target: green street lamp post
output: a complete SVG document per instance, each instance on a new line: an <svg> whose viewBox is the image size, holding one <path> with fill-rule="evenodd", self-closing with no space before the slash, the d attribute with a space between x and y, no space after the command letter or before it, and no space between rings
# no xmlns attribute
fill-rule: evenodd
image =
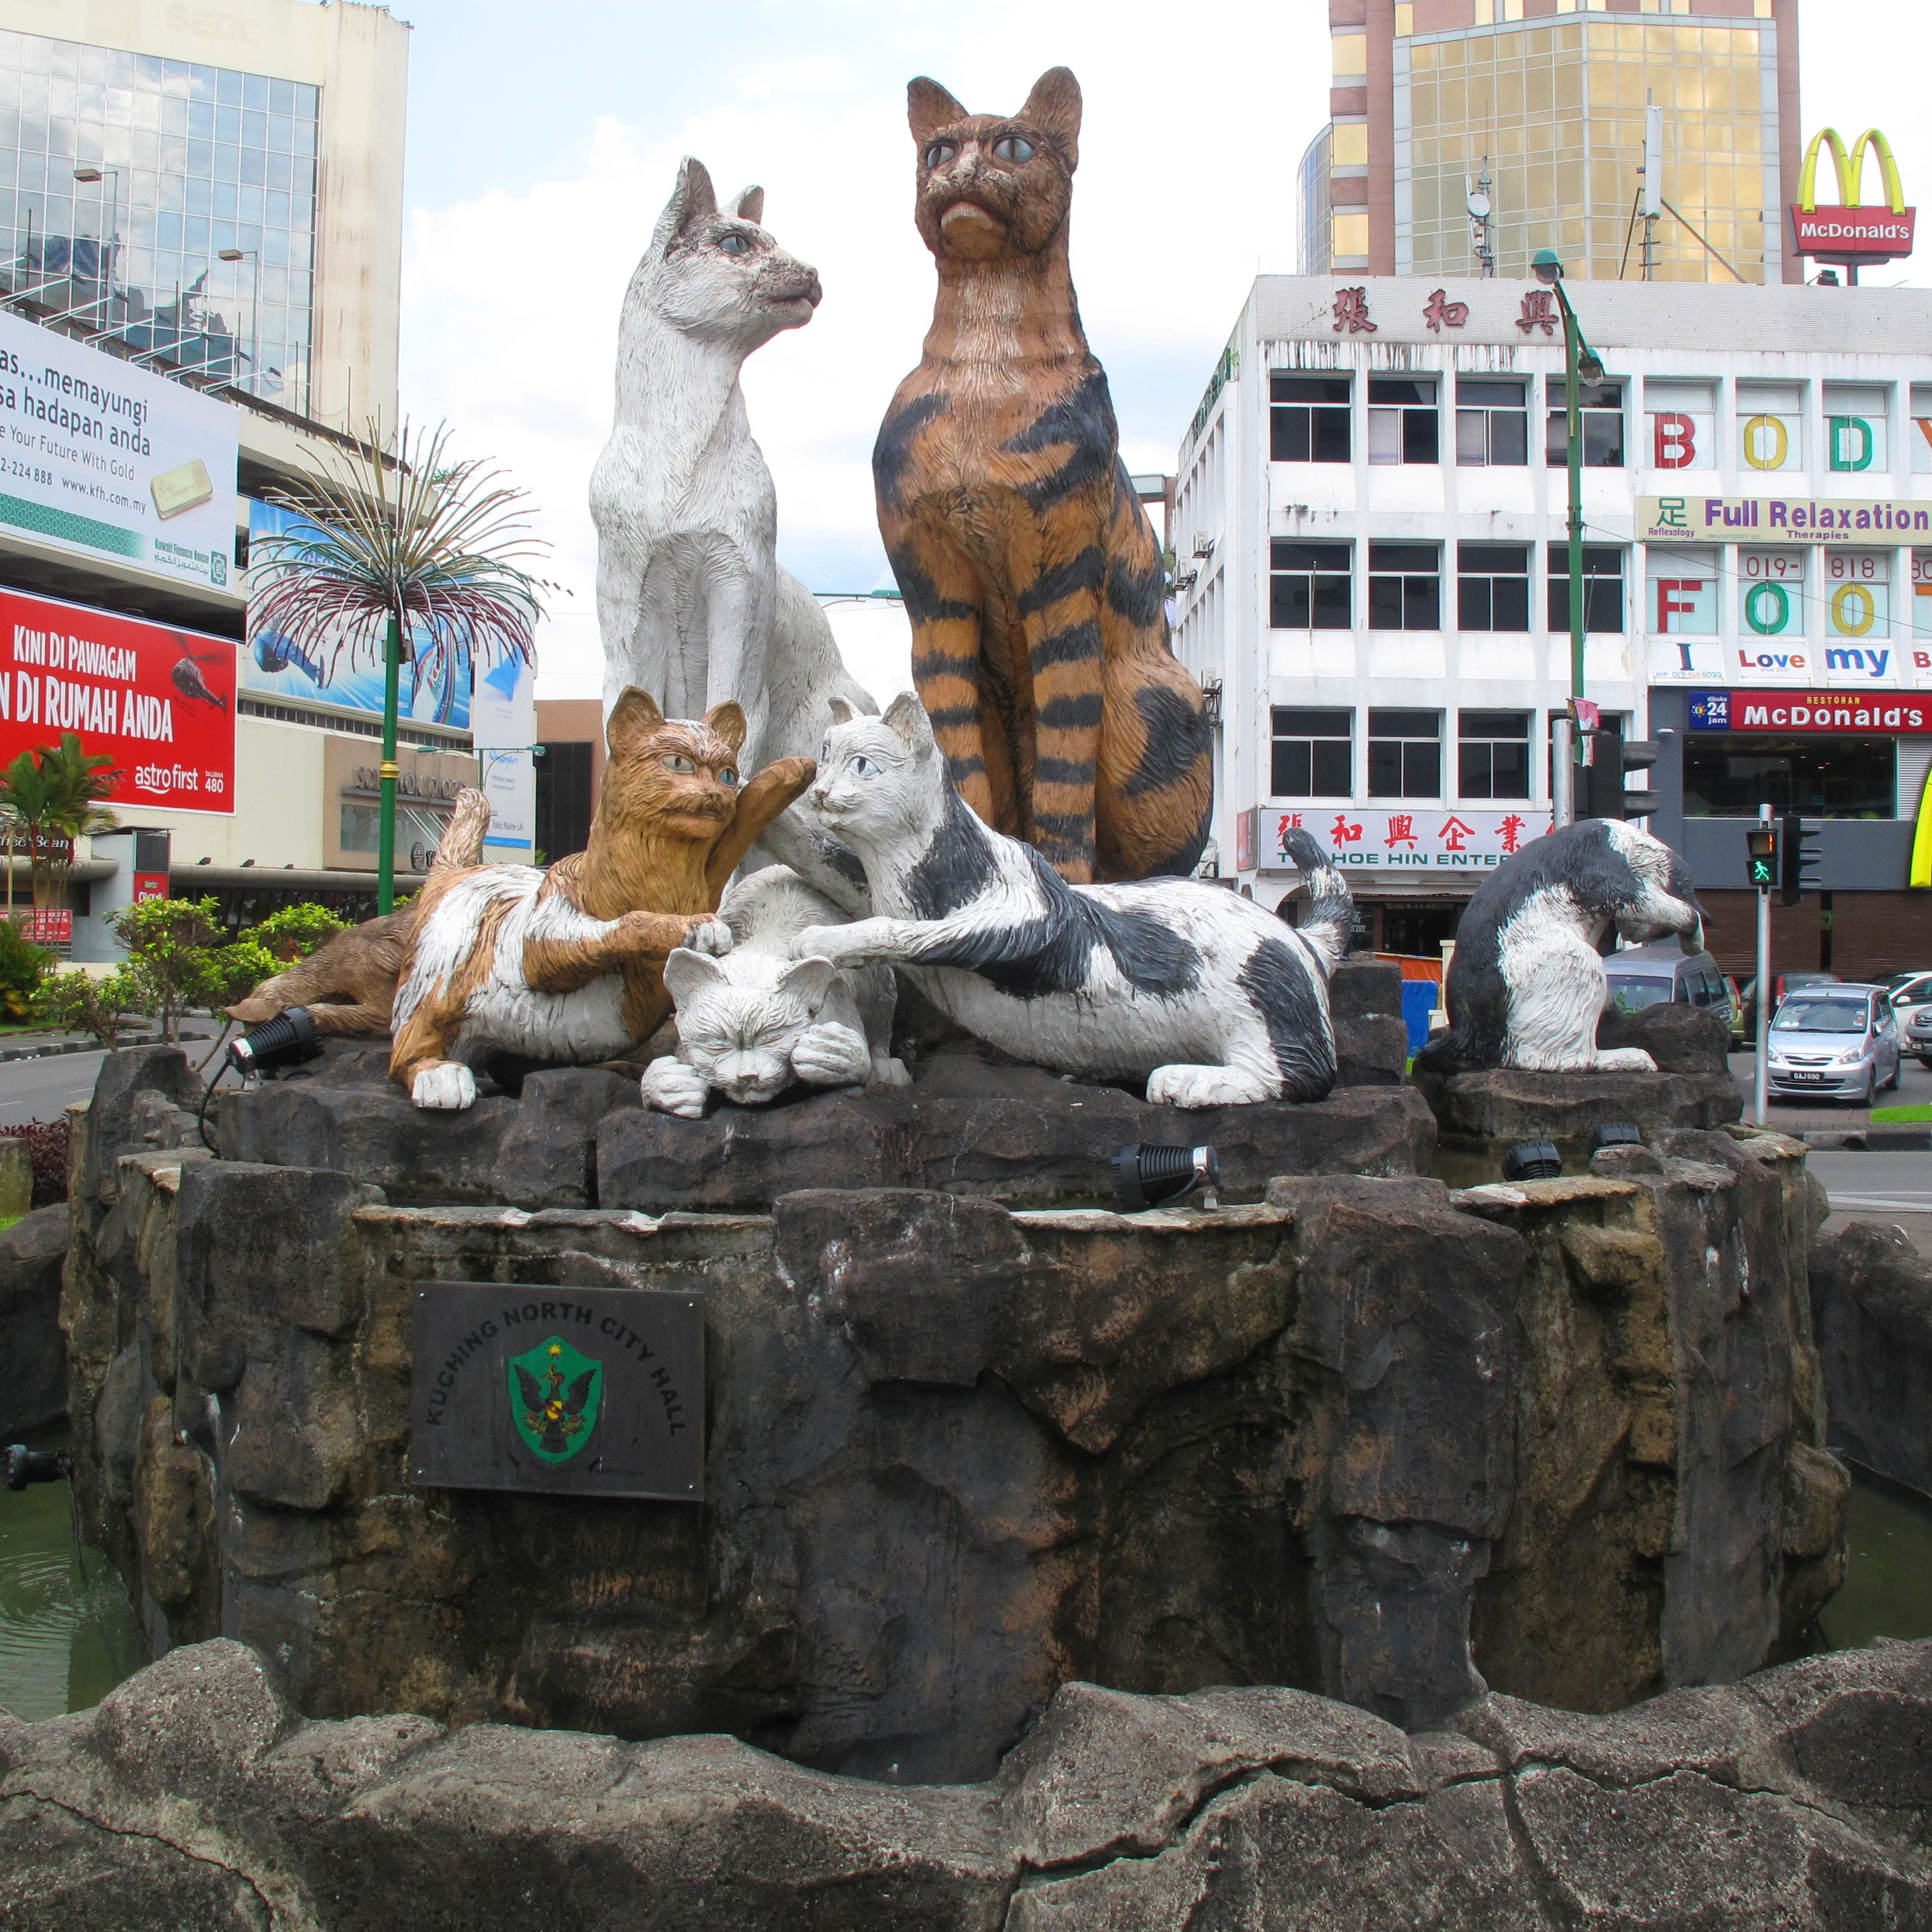
<svg viewBox="0 0 1932 1932"><path fill-rule="evenodd" d="M1582 564L1583 520L1582 500L1582 446L1580 391L1581 382L1600 380L1604 364L1586 341L1563 285L1564 265L1552 249L1543 248L1535 253L1532 266L1538 279L1552 287L1562 318L1565 354L1565 391L1568 484L1568 555L1571 646L1572 759L1580 765L1586 741L1580 729L1580 702L1585 695L1586 622ZM1574 814L1576 780L1571 780L1572 818Z"/></svg>

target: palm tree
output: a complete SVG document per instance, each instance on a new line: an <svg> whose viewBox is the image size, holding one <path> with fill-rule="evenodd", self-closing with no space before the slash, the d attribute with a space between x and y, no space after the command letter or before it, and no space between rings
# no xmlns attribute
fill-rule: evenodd
<svg viewBox="0 0 1932 1932"><path fill-rule="evenodd" d="M386 671L379 844L379 911L392 910L399 679L406 657L434 684L457 674L465 657L531 657L541 591L552 587L519 566L545 548L526 531L524 494L479 461L451 460L446 428L414 430L405 422L386 452L373 423L362 443L322 456L310 475L269 496L306 520L306 526L260 539L251 551L249 637L273 631L302 650L330 676L340 662L381 662Z"/></svg>
<svg viewBox="0 0 1932 1932"><path fill-rule="evenodd" d="M31 860L34 904L38 910L64 902L77 838L114 829L118 820L102 803L122 775L109 754L85 753L78 735L68 731L57 743L22 752L0 772L0 814L6 824L7 906L12 904L12 860L16 842L24 840Z"/></svg>

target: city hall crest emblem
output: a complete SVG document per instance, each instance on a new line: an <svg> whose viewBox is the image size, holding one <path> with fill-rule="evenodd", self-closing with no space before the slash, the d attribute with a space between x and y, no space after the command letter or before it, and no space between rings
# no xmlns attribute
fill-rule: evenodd
<svg viewBox="0 0 1932 1932"><path fill-rule="evenodd" d="M530 1450L553 1466L566 1462L580 1451L595 1431L602 1390L603 1366L554 1336L508 1363L508 1397L518 1432Z"/></svg>

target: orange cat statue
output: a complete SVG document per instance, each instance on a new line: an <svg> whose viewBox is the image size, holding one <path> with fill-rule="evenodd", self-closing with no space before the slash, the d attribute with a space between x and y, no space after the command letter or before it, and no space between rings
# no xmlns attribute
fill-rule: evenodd
<svg viewBox="0 0 1932 1932"><path fill-rule="evenodd" d="M1041 76L1017 116L971 116L938 82L916 78L908 86L909 121L918 153L916 225L938 262L938 298L920 364L900 386L880 428L873 458L879 525L914 629L913 674L952 781L983 821L1031 844L1072 884L1191 872L1206 842L1213 762L1201 688L1170 652L1160 548L1118 454L1118 434L1106 378L1083 334L1068 266L1068 219L1082 104L1075 77L1058 67Z"/></svg>
<svg viewBox="0 0 1932 1932"><path fill-rule="evenodd" d="M735 702L716 705L701 722L665 720L652 698L633 686L620 695L607 721L609 758L586 849L543 870L510 865L482 866L432 877L422 895L394 1001L390 1072L418 1108L466 1109L477 1096L473 1067L499 1053L565 1065L605 1060L650 1036L670 1012L662 969L674 948L722 953L730 946L730 929L713 917L729 876L762 832L812 782L816 767L809 758L782 758L742 783L736 765L748 726Z"/></svg>

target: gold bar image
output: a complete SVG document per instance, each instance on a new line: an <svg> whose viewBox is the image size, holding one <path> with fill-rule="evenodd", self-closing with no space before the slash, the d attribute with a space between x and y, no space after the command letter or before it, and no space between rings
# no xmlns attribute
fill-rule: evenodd
<svg viewBox="0 0 1932 1932"><path fill-rule="evenodd" d="M204 460L198 459L156 476L151 481L151 493L159 517L164 521L212 500L214 489Z"/></svg>

